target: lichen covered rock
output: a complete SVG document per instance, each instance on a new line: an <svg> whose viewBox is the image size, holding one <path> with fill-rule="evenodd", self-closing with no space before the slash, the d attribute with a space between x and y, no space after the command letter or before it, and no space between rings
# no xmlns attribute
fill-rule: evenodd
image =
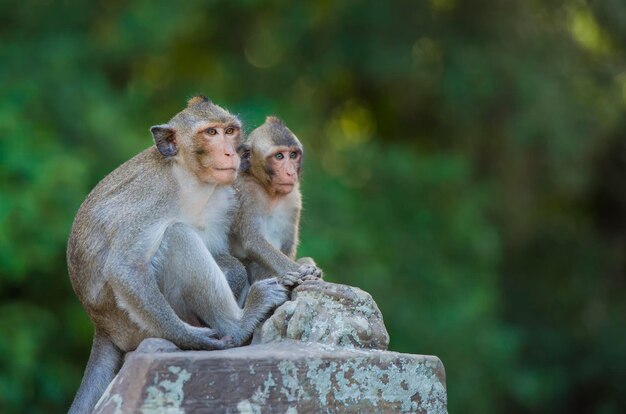
<svg viewBox="0 0 626 414"><path fill-rule="evenodd" d="M148 346L143 349L160 349L155 353L133 352L96 407L95 413L236 413L240 414L285 413L415 413L446 414L445 372L440 360L433 356L413 355L377 350L365 350L285 340L278 343L254 345L220 351L171 351L172 347Z"/></svg>
<svg viewBox="0 0 626 414"><path fill-rule="evenodd" d="M444 368L438 357L398 353L386 351L389 340L380 311L370 295L358 288L319 281L306 281L292 292L291 300L283 304L255 333L252 345L220 351L181 351L174 344L162 339L146 339L135 352L129 353L122 368L96 406L95 413L222 413L253 414L276 413L400 413L447 414L447 399Z"/></svg>
<svg viewBox="0 0 626 414"><path fill-rule="evenodd" d="M381 313L371 295L358 288L320 281L307 281L293 290L291 300L279 307L274 313L256 332L252 343L267 343L287 339L348 347L386 350L389 343L389 337L385 327Z"/></svg>

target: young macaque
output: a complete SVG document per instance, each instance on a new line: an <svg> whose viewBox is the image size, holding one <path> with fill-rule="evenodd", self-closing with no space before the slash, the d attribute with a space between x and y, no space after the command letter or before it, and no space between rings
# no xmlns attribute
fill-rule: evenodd
<svg viewBox="0 0 626 414"><path fill-rule="evenodd" d="M321 280L322 272L311 258L306 257L296 260L300 216L302 205L299 183L302 166L303 149L299 140L280 119L271 116L266 119L265 123L251 133L246 143L240 145L238 152L242 160L239 175L235 183L239 204L231 234L231 253L247 267L250 283L270 277L279 277L285 285L291 283L293 287L305 280Z"/></svg>

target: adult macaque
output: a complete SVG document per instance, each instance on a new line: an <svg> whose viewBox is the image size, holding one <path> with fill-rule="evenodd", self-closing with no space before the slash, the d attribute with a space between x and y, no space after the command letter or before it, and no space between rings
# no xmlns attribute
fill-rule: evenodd
<svg viewBox="0 0 626 414"><path fill-rule="evenodd" d="M251 282L278 275L285 276L285 283L296 284L303 280L321 278L322 273L311 258L303 258L295 260L298 241L299 223L302 205L299 182L302 165L303 147L296 137L279 118L269 116L264 124L253 131L245 144L241 145L238 150L242 160L239 176L235 184L239 201L239 209L236 215L231 236L231 250L234 256L240 259L246 265Z"/></svg>
<svg viewBox="0 0 626 414"><path fill-rule="evenodd" d="M228 255L228 235L234 210L235 194L232 187L240 162L236 149L240 139L241 124L237 118L204 97L193 97L185 108L166 124L150 128L156 145L132 158L103 179L89 195L77 213L68 243L67 255L70 278L75 291L95 326L93 346L81 385L70 409L71 414L90 412L120 367L124 353L135 349L142 340L149 337L165 338L183 349L221 349L242 344L271 309L287 300L287 290L276 278L259 281L251 286L243 310L239 307L225 274L235 281L240 280L245 271L241 263Z"/></svg>

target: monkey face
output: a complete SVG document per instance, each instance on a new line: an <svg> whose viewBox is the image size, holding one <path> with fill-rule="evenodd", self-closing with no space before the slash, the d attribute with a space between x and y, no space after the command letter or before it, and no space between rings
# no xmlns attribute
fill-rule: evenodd
<svg viewBox="0 0 626 414"><path fill-rule="evenodd" d="M190 99L186 108L176 115L166 124L154 126L150 129L153 135L156 148L165 159L173 159L195 174L200 181L220 185L231 185L236 177L240 162L240 158L236 151L240 138L241 123L238 118L219 106L214 104L207 98L203 96L197 96Z"/></svg>
<svg viewBox="0 0 626 414"><path fill-rule="evenodd" d="M240 162L240 158L236 151L237 145L239 144L240 128L234 124L208 123L199 127L193 139L191 155L190 153L188 157L190 166L200 180L204 182L220 185L227 185L232 184L236 177Z"/></svg>
<svg viewBox="0 0 626 414"><path fill-rule="evenodd" d="M271 186L275 193L284 195L288 194L292 191L299 180L299 175L302 157L302 153L300 147L278 147L266 160L266 171L271 181Z"/></svg>
<svg viewBox="0 0 626 414"><path fill-rule="evenodd" d="M248 141L240 146L238 150L242 160L242 173L256 178L270 196L280 196L290 194L298 184L301 170L303 150L300 141L286 126L281 120L273 116L268 116L264 124L255 129L249 136Z"/></svg>

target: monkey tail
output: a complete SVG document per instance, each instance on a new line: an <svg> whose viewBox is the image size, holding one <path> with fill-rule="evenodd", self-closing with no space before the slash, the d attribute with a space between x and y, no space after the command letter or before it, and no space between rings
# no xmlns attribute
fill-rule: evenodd
<svg viewBox="0 0 626 414"><path fill-rule="evenodd" d="M123 353L109 338L105 336L96 329L89 359L79 388L72 404L69 410L68 414L74 414L91 413L100 398L121 367L123 359Z"/></svg>

